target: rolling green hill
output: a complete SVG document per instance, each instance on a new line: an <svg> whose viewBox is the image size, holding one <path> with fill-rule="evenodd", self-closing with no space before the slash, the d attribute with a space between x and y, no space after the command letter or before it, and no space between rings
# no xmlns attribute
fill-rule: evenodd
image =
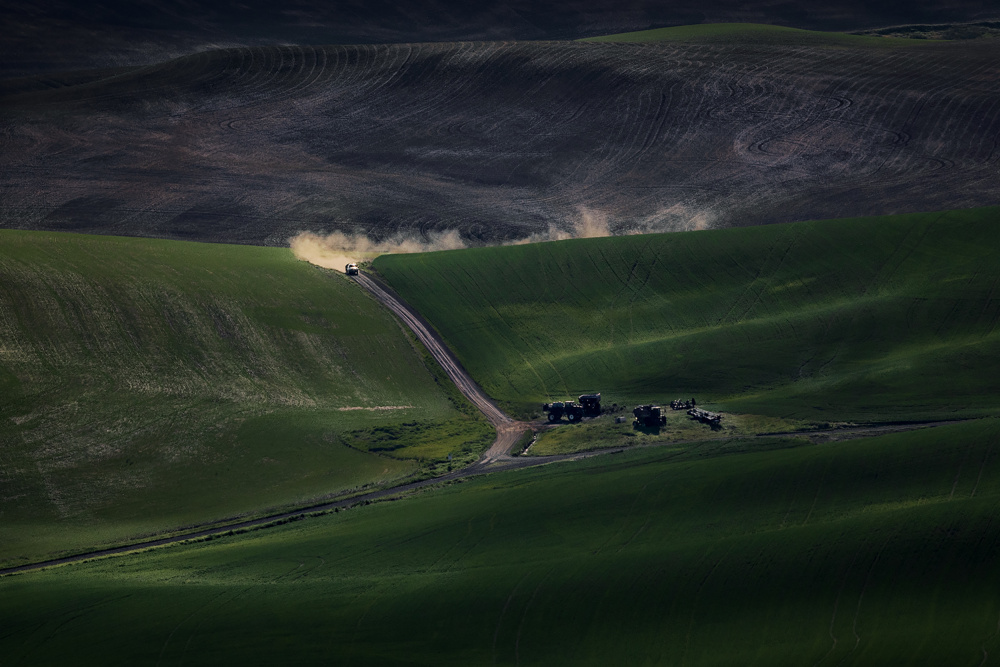
<svg viewBox="0 0 1000 667"><path fill-rule="evenodd" d="M874 47L911 46L922 43L907 38L890 38L808 30L780 26L749 23L712 23L661 28L584 38L578 41L630 43L667 42L684 42L688 41L709 42L717 41L729 44L764 44L794 47Z"/></svg>
<svg viewBox="0 0 1000 667"><path fill-rule="evenodd" d="M454 389L439 387L436 368L383 309L344 277L295 260L288 250L62 234L0 231L0 444L0 564L36 560L47 554L112 543L129 537L203 523L394 480L417 472L416 457L439 458L453 452L461 461L475 455L471 448L491 441L491 428L453 406ZM448 436L429 449L423 441L427 432ZM371 435L379 427L392 429L392 443ZM395 458L365 451L379 449Z"/></svg>
<svg viewBox="0 0 1000 667"><path fill-rule="evenodd" d="M780 665L990 664L1000 652L997 509L1000 498L1000 430L995 420L982 421L832 445L791 447L714 457L663 448L491 476L426 492L402 502L376 504L268 531L0 579L0 651L12 665L54 663L71 654L76 664L202 664L535 665L569 664Z"/></svg>
<svg viewBox="0 0 1000 667"><path fill-rule="evenodd" d="M586 239L499 248L379 257L372 266L438 329L470 372L492 396L521 414L537 410L537 403L590 391L604 391L605 402L636 403L692 395L730 411L799 419L885 421L997 414L996 378L1000 376L999 298L1000 208L815 222L675 234Z"/></svg>

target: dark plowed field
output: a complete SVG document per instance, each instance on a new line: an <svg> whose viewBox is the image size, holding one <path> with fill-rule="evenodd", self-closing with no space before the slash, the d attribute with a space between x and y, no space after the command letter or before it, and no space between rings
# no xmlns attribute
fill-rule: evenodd
<svg viewBox="0 0 1000 667"><path fill-rule="evenodd" d="M445 0L398 2L391 0L339 0L327 3L314 0L184 0L44 0L0 0L0 25L5 26L0 45L0 77L66 69L149 64L217 46L258 46L284 44L341 44L481 40L528 40L569 39L661 27L705 23L750 22L817 30L844 31L919 23L948 23L984 20L1000 16L996 3L979 0L938 0L932 3L914 3L892 0L637 0L598 3L591 0L557 0L541 3L530 0Z"/></svg>
<svg viewBox="0 0 1000 667"><path fill-rule="evenodd" d="M244 48L203 53L77 85L5 96L0 102L0 226L279 245L298 230L365 232L374 237L456 228L476 242L516 239L557 226L570 230L584 209L607 216L612 231L688 229L977 206L999 203L1000 151L1000 44L985 41L890 48L704 44L472 43L376 46Z"/></svg>

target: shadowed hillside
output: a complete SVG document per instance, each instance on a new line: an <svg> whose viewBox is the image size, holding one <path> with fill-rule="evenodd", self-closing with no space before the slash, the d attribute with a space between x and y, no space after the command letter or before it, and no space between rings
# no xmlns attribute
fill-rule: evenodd
<svg viewBox="0 0 1000 667"><path fill-rule="evenodd" d="M1000 651L998 586L1000 470L995 419L833 445L812 445L715 457L660 448L485 477L392 503L381 503L268 531L0 579L0 651L14 664L59 664L70 653L78 665L328 664L373 665L684 665L689 666L990 665Z"/></svg>
<svg viewBox="0 0 1000 667"><path fill-rule="evenodd" d="M612 232L687 229L997 204L1000 79L995 72L1000 45L992 41L894 46L900 42L859 37L834 47L807 35L794 44L762 38L742 43L701 42L638 44L570 43L475 43L233 49L204 53L48 91L23 92L43 85L38 80L8 87L0 120L0 226L279 245L298 230L363 232L375 238L455 228L474 243L503 241L574 224L585 210L607 218Z"/></svg>
<svg viewBox="0 0 1000 667"><path fill-rule="evenodd" d="M993 18L1000 13L972 0L952 0L930 3L905 3L898 0L838 0L830 3L817 0L716 0L710 3L683 0L666 3L649 0L598 3L588 0L563 0L541 3L524 0L495 0L471 3L454 0L400 3L387 0L339 0L335 2L288 0L278 3L261 0L210 2L206 0L189 0L182 3L153 0L136 1L50 0L41 4L24 0L0 0L0 23L6 26L0 48L0 76L100 66L147 64L221 45L338 44L514 39L522 40L567 39L675 25L729 22L752 22L819 30L853 30L913 23L963 22Z"/></svg>
<svg viewBox="0 0 1000 667"><path fill-rule="evenodd" d="M996 293L1000 278L995 249L1000 245L999 208L968 211L817 222L688 233L577 240L510 247L379 257L372 265L441 332L473 377L495 398L529 414L542 403L599 389L608 401L632 404L692 395L736 412L815 420L915 420L996 414L1000 308Z"/></svg>

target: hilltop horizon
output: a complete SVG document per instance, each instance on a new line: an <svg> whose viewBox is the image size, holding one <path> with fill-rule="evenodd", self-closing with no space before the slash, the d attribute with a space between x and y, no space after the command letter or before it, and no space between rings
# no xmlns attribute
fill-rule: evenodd
<svg viewBox="0 0 1000 667"><path fill-rule="evenodd" d="M353 0L331 3L295 0L277 5L260 0L222 3L194 0L180 4L154 0L138 3L55 0L40 5L23 0L1 0L0 16L9 27L0 46L0 79L55 71L154 64L184 55L220 47L291 45L373 44L499 40L566 40L654 28L709 23L757 23L813 30L845 32L911 24L966 23L1000 18L1000 10L992 10L973 0L956 0L924 6L892 0L823 2L746 2L723 0L707 3L688 0L666 4L649 0L602 4L586 0L564 0L540 5L522 0L497 0L487 3L434 2L417 5Z"/></svg>

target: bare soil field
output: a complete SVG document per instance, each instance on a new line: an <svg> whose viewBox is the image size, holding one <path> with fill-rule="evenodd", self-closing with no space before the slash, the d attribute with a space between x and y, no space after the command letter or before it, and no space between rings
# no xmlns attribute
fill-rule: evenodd
<svg viewBox="0 0 1000 667"><path fill-rule="evenodd" d="M589 215L615 233L676 230L969 207L999 203L1000 42L981 40L885 48L702 43L468 43L230 49L206 52L73 85L40 90L41 78L6 86L0 105L0 227L71 231L283 246L297 231L365 233L374 239L455 229L470 243L496 243L572 227Z"/></svg>
<svg viewBox="0 0 1000 667"><path fill-rule="evenodd" d="M829 3L816 0L716 0L710 3L686 0L667 3L650 0L607 3L573 0L539 3L524 0L494 0L470 3L453 0L399 3L388 0L340 0L334 3L311 0L288 0L278 3L261 0L228 1L188 0L182 3L152 0L136 3L123 0L47 0L44 4L27 0L0 0L0 23L6 27L0 45L0 77L83 68L152 64L174 57L221 46L258 46L288 44L341 44L445 41L570 39L669 26L709 23L750 22L817 30L849 31L915 24L962 23L1000 18L999 9L975 0L947 0L930 3L906 3L899 0L838 0Z"/></svg>

